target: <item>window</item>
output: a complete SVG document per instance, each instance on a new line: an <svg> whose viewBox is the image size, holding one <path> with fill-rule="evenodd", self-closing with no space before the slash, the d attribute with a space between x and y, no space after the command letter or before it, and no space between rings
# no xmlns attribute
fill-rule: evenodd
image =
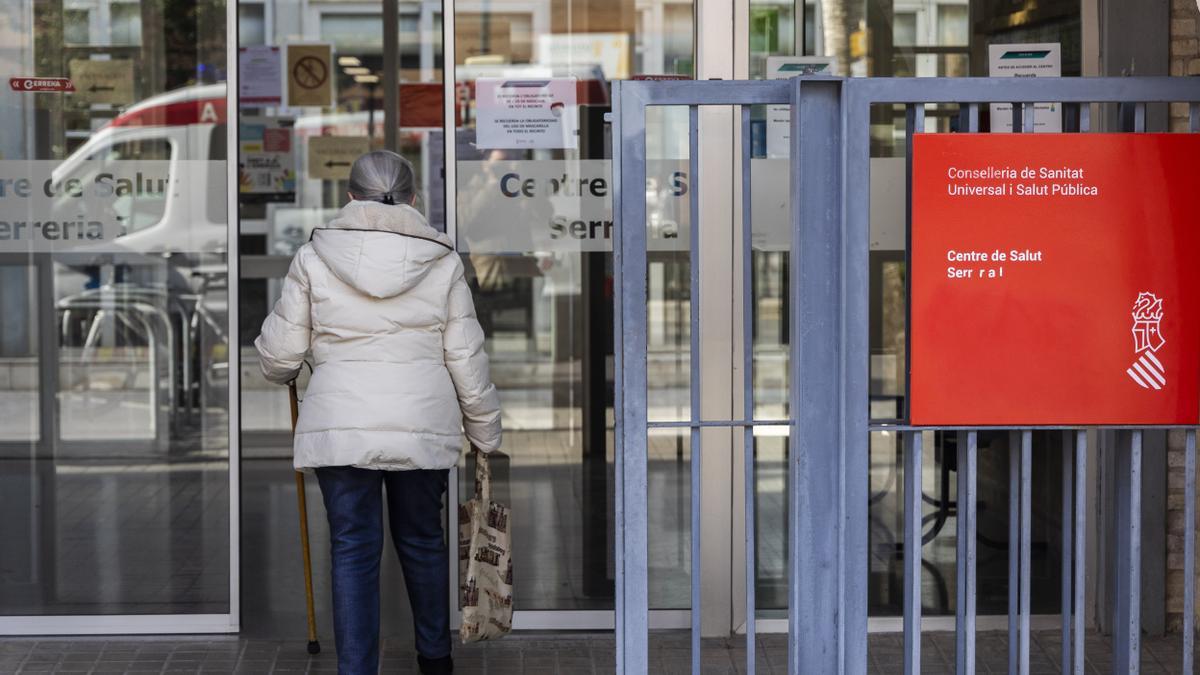
<svg viewBox="0 0 1200 675"><path fill-rule="evenodd" d="M167 193L163 192L146 191L133 193L115 198L112 208L125 226L125 234L131 234L158 224L162 219L166 209ZM117 142L90 156L87 166L90 173L95 174L100 172L104 164L123 161L169 161L172 155L170 142L161 138L150 138Z"/></svg>

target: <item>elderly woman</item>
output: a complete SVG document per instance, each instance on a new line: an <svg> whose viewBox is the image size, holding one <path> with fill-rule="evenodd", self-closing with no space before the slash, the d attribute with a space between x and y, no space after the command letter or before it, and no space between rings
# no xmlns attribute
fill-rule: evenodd
<svg viewBox="0 0 1200 675"><path fill-rule="evenodd" d="M458 461L464 434L475 449L489 453L501 445L500 407L462 263L447 236L432 228L415 208L414 172L410 163L395 152L375 151L358 158L350 171L349 202L327 227L319 228L294 257L279 300L256 341L263 374L274 383L287 383L296 377L309 350L315 364L294 438L294 467L316 472L330 524L335 635L340 675L373 675L379 668L379 566L383 543L382 508L385 493L391 534L402 568L414 619L419 668L422 673L451 673L449 619L448 556L440 511L449 471Z"/></svg>

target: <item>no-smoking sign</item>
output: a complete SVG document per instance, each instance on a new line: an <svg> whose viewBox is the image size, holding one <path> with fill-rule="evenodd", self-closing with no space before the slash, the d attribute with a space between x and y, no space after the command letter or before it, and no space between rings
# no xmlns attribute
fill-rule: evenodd
<svg viewBox="0 0 1200 675"><path fill-rule="evenodd" d="M315 89L326 82L328 73L325 62L310 56L306 56L297 61L293 69L292 75L297 84L304 88Z"/></svg>
<svg viewBox="0 0 1200 675"><path fill-rule="evenodd" d="M289 106L332 106L332 83L330 78L332 55L332 46L327 44L318 45L289 45L287 49L288 75L287 102Z"/></svg>

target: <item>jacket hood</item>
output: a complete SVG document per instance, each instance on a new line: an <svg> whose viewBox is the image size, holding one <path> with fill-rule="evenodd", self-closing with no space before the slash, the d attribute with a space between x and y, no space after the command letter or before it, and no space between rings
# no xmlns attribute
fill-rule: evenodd
<svg viewBox="0 0 1200 675"><path fill-rule="evenodd" d="M447 236L429 226L420 212L408 205L388 205L376 202L355 200L346 205L327 226L314 231L312 241L313 250L340 280L370 297L389 298L405 292L420 282L439 259L453 252L453 245Z"/></svg>

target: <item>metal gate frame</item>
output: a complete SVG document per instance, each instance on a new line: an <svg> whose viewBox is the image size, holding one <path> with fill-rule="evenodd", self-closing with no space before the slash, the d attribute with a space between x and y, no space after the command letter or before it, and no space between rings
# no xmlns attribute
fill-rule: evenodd
<svg viewBox="0 0 1200 675"><path fill-rule="evenodd" d="M1034 102L1062 101L1068 131L1090 132L1090 103L1118 103L1125 132L1145 132L1146 103L1190 103L1190 132L1200 133L1200 78L863 78L812 77L770 81L634 81L614 83L614 265L617 288L615 325L616 451L616 665L620 673L648 673L647 432L658 427L691 430L692 672L700 673L700 428L741 428L745 434L746 672L755 673L754 507L754 427L789 425L789 586L788 673L863 673L867 672L868 442L870 431L901 432L905 449L905 541L920 541L922 431L958 432L958 493L967 506L958 519L956 658L958 673L975 673L975 625L977 429L868 422L868 358L869 200L862 197L870 178L870 116L872 105L905 105L908 136L924 131L925 104L959 104L961 131L978 132L980 105L1012 103L1014 133L1033 128ZM698 184L698 106L740 106L741 121L744 410L741 420L703 420L699 404L699 312L691 312L691 413L688 421L650 423L647 416L646 108L687 105L690 111L690 177ZM753 419L750 159L750 105L791 105L791 301L789 419ZM1087 428L1041 427L986 427L988 431L1008 430L1020 452L1010 452L1010 541L1020 541L1009 549L1009 598L1009 672L1029 672L1032 430L1060 429L1070 451L1064 451L1062 606L1063 672L1083 673L1084 490L1086 474ZM1128 428L1129 442L1118 449L1116 601L1113 643L1113 671L1137 673L1140 654L1140 506L1141 428ZM904 548L904 672L920 672L921 554ZM1196 429L1186 426L1184 607L1194 607ZM690 191L691 303L699 307L699 199ZM1194 612L1184 610L1182 671L1192 673Z"/></svg>

